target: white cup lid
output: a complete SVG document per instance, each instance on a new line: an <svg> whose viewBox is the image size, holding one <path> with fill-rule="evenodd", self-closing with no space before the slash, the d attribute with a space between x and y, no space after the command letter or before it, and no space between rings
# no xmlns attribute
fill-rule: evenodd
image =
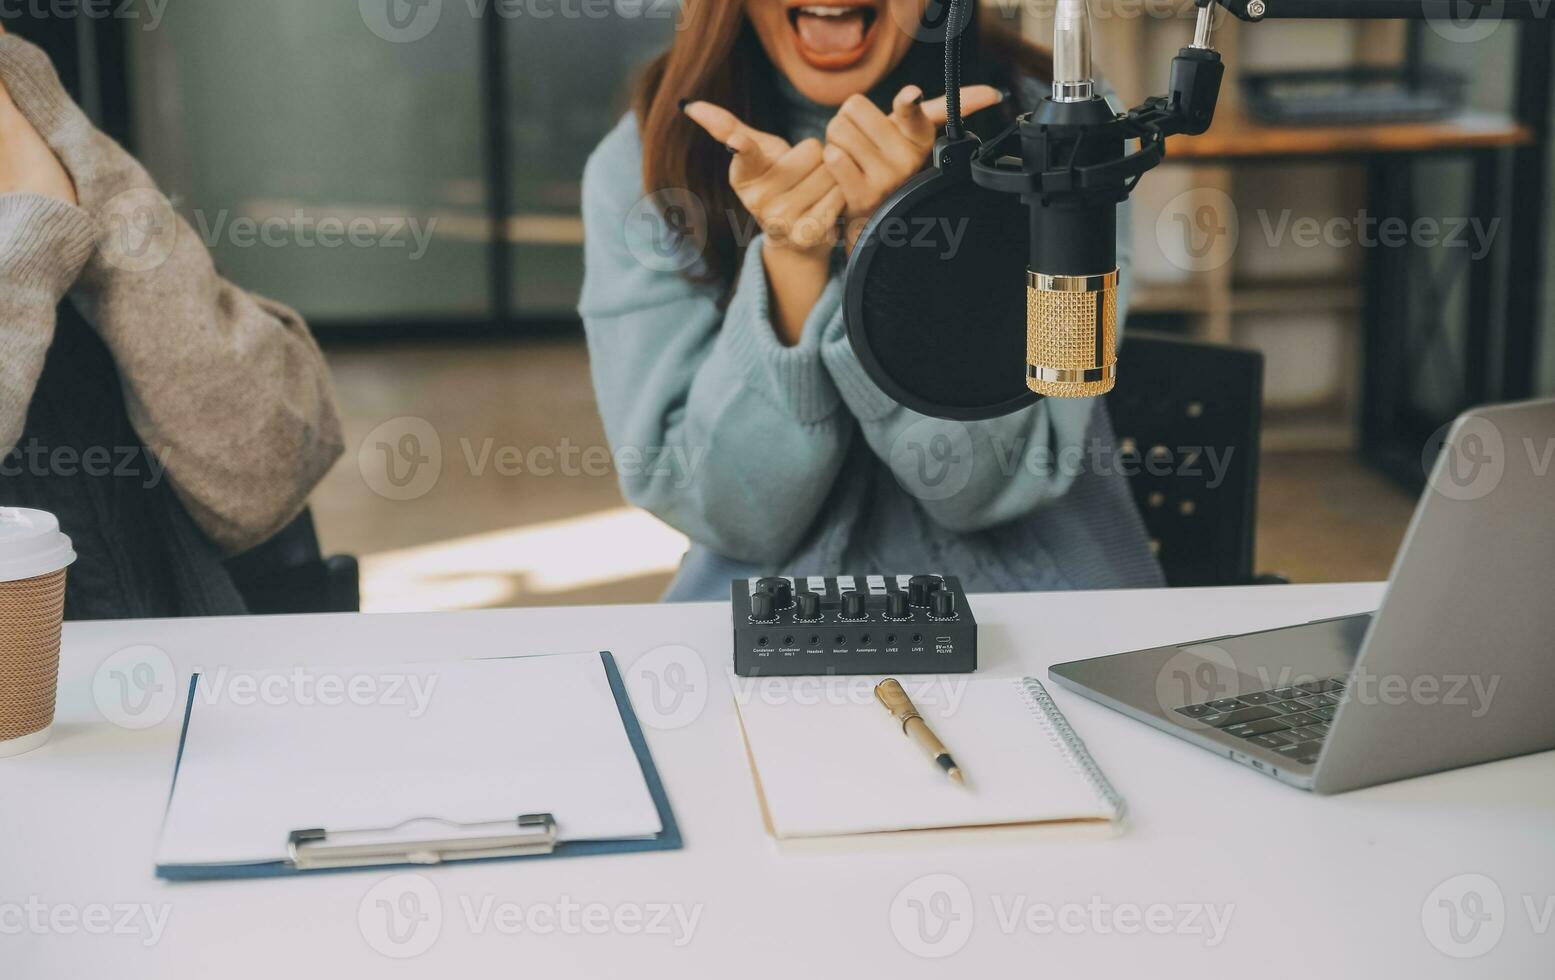
<svg viewBox="0 0 1555 980"><path fill-rule="evenodd" d="M0 507L0 581L19 581L57 572L77 560L70 538L59 530L58 520L50 513L31 509Z"/></svg>

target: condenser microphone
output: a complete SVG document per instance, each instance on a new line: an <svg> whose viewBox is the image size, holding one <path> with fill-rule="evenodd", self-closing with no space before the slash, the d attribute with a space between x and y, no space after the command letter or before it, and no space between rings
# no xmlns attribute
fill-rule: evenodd
<svg viewBox="0 0 1555 980"><path fill-rule="evenodd" d="M1212 122L1225 67L1209 42L1216 2L1255 20L1247 0L1194 0L1199 8L1193 43L1172 60L1170 92L1119 114L1098 94L1091 65L1091 22L1086 0L1056 0L1052 88L1034 109L985 142L963 128L958 98L947 97L947 123L928 170L908 182L883 204L865 226L848 262L844 311L850 343L869 376L893 400L922 414L956 420L981 420L1020 411L1043 397L1078 398L1107 394L1117 381L1118 310L1117 213L1142 176L1163 161L1168 136L1204 133ZM976 38L971 0L951 0L944 59L947 94L959 92L962 37Z"/></svg>
<svg viewBox="0 0 1555 980"><path fill-rule="evenodd" d="M1030 233L1027 290L1026 384L1034 394L1053 397L1089 397L1108 393L1116 382L1119 267L1116 254L1117 206L1126 185L1120 180L1115 188L1100 188L1094 193L1049 194L1039 190L1022 196L1029 209ZM1023 158L1038 171L1070 170L1121 161L1126 151L1123 138L1105 128L1115 115L1106 101L1096 93L1091 61L1091 24L1086 0L1058 0L1054 16L1054 76L1051 95L1038 106L1031 125L1022 129Z"/></svg>

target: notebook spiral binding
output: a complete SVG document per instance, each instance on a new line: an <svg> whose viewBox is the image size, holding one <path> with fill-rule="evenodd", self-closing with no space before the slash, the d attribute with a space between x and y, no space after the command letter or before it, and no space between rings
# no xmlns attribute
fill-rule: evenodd
<svg viewBox="0 0 1555 980"><path fill-rule="evenodd" d="M1083 742L1054 703L1044 685L1037 679L1028 677L1018 681L1031 712L1045 727L1054 746L1064 754L1073 770L1087 780L1100 800L1112 809L1115 821L1123 821L1127 810L1126 803L1096 763Z"/></svg>

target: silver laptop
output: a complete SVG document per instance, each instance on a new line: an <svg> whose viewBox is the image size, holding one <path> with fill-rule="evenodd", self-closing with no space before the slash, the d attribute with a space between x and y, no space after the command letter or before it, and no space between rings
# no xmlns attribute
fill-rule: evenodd
<svg viewBox="0 0 1555 980"><path fill-rule="evenodd" d="M1057 683L1155 727L1305 790L1333 793L1555 747L1555 403L1554 399L1473 409L1452 423L1393 569L1381 608L1377 612L1246 635L1230 636L1058 665L1049 672Z"/></svg>

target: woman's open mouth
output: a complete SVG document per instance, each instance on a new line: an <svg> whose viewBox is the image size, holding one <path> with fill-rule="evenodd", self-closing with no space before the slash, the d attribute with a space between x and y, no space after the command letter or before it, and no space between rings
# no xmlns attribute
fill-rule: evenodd
<svg viewBox="0 0 1555 980"><path fill-rule="evenodd" d="M874 3L859 3L809 4L792 4L787 12L800 56L812 67L825 70L845 70L860 62L871 46L881 19Z"/></svg>

